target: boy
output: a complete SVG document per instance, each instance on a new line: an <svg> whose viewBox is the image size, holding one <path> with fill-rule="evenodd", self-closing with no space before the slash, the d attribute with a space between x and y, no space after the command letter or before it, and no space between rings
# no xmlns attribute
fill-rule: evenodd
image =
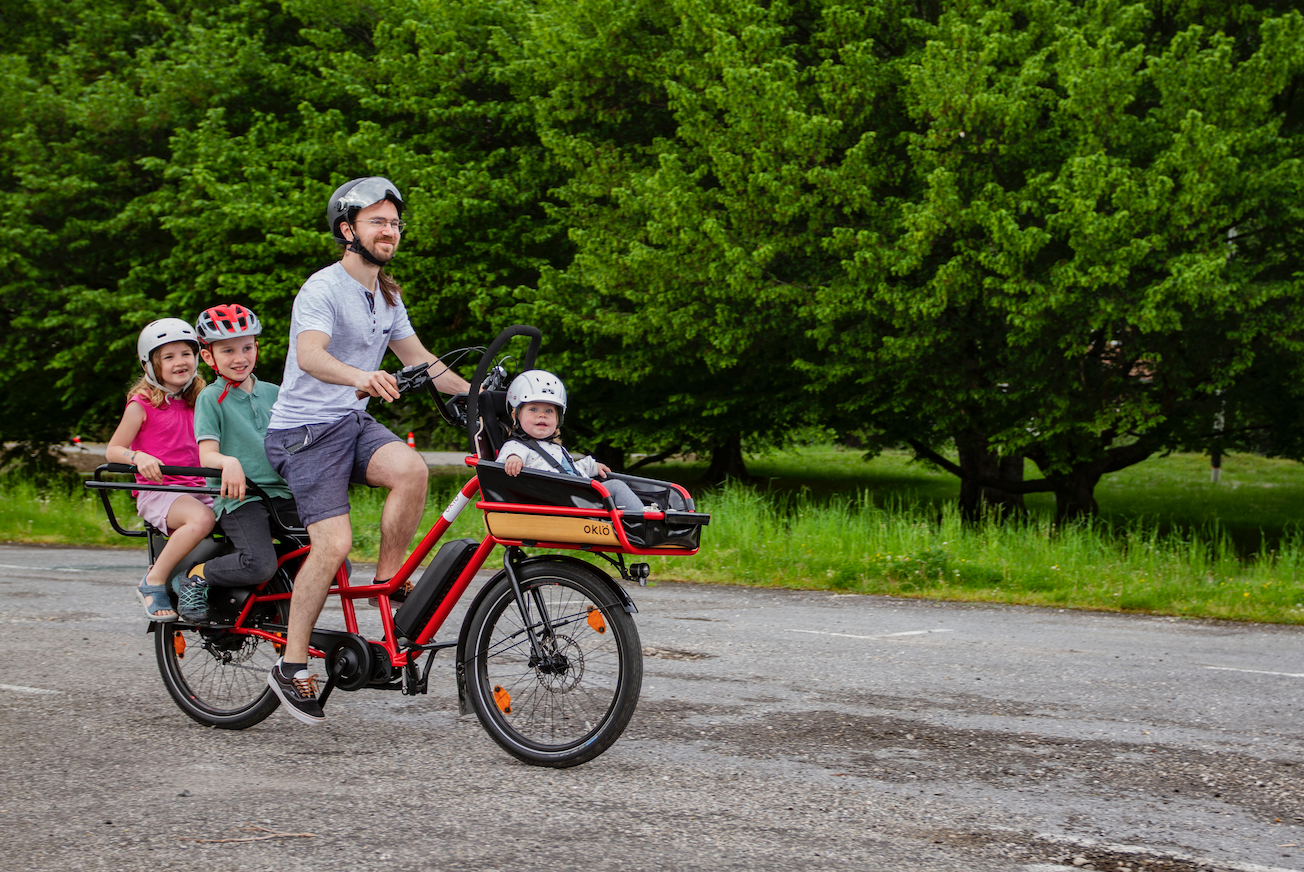
<svg viewBox="0 0 1304 872"><path fill-rule="evenodd" d="M257 338L262 328L254 312L236 303L211 307L201 314L196 325L201 357L220 379L201 393L196 405L195 432L202 466L221 469L220 494L213 507L218 523L236 551L196 565L180 585L178 609L183 622L206 623L209 586L253 586L269 579L278 567L269 518L269 510L297 525L288 484L272 469L263 447L271 409L279 393L279 385L259 381L253 374L258 354ZM273 507L247 492L247 479L255 480L272 499Z"/></svg>

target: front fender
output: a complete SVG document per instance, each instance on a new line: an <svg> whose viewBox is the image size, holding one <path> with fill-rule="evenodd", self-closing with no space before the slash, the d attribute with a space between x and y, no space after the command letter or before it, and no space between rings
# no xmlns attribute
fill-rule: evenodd
<svg viewBox="0 0 1304 872"><path fill-rule="evenodd" d="M456 674L458 687L459 715L466 715L470 710L467 699L465 670L467 661L466 650L472 616L476 614L483 601L500 580L506 578L505 569L498 572L482 586L467 610L460 630L456 651ZM583 572L609 589L629 614L637 614L637 609L630 594L605 572L589 563L570 556L550 554L526 558L515 565L519 567L549 563L565 564L570 568Z"/></svg>

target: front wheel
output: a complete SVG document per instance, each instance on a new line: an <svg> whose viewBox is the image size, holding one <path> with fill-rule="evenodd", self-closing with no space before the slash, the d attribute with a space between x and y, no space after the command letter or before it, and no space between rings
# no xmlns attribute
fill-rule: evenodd
<svg viewBox="0 0 1304 872"><path fill-rule="evenodd" d="M508 578L499 580L468 619L467 680L472 707L488 733L509 753L526 763L562 768L586 762L603 753L624 731L637 705L642 679L641 645L633 619L609 588L585 572L563 564L537 563L524 565L517 571L527 608L524 618ZM527 625L532 628L542 650L539 658L533 650Z"/></svg>

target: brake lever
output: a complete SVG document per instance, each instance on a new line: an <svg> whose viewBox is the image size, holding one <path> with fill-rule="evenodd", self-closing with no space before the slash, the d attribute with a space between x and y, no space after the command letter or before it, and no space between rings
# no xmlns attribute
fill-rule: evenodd
<svg viewBox="0 0 1304 872"><path fill-rule="evenodd" d="M406 367L395 373L395 376L400 394L424 388L431 379L427 371L431 363L427 362L422 364Z"/></svg>
<svg viewBox="0 0 1304 872"><path fill-rule="evenodd" d="M482 385L482 390L504 390L507 386L507 370L500 364L493 367L487 375Z"/></svg>

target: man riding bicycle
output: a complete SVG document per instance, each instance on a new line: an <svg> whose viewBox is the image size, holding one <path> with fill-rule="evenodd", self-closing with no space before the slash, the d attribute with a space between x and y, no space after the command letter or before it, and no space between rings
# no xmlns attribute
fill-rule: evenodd
<svg viewBox="0 0 1304 872"><path fill-rule="evenodd" d="M333 193L327 207L328 225L343 249L341 260L309 277L294 300L284 381L271 415L265 447L269 461L289 485L313 547L296 577L291 603L285 650L267 679L289 712L303 723L316 724L325 720L314 683L307 670L310 637L336 571L350 552L352 541L348 487L350 482L388 489L381 520L381 539L375 584L389 581L403 564L406 549L421 520L427 492L428 470L420 455L364 411L371 396L391 403L400 396L395 376L378 368L388 348L406 365L440 362L422 344L409 321L398 284L385 270L402 240L404 203L395 185L383 177L364 177L347 182ZM467 391L466 380L432 365L436 387L449 394Z"/></svg>

